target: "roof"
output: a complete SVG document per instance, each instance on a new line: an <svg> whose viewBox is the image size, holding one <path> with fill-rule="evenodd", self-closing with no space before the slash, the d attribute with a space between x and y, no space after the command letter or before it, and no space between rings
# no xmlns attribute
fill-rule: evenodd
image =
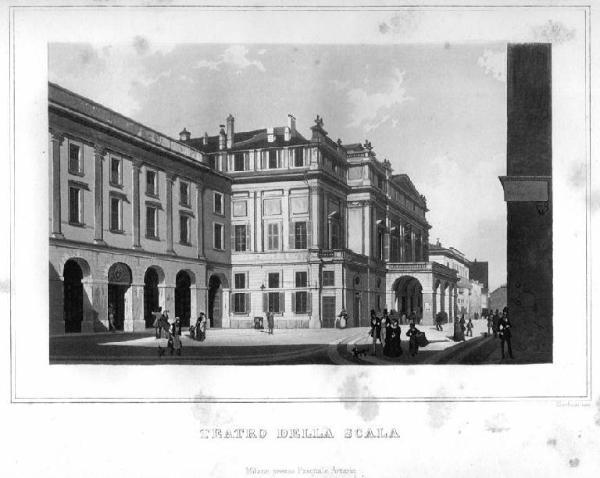
<svg viewBox="0 0 600 478"><path fill-rule="evenodd" d="M271 142L268 141L268 131L266 128L243 132L235 132L234 137L234 143L232 147L227 149L229 151L270 148L274 147L295 146L309 143L309 141L296 130L291 131L291 137L289 141L285 141L284 136L286 127L275 127L273 130L275 137L275 141ZM204 152L210 153L219 151L219 135L214 136L208 136L206 146L204 143L204 137L194 138L190 139L187 144Z"/></svg>

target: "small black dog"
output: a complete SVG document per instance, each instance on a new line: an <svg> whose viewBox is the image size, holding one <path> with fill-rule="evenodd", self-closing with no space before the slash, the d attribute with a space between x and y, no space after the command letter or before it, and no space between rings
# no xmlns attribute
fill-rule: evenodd
<svg viewBox="0 0 600 478"><path fill-rule="evenodd" d="M356 346L354 346L354 348L352 350L352 354L353 358L359 358L362 356L366 355L368 351L368 348L364 348L360 349Z"/></svg>

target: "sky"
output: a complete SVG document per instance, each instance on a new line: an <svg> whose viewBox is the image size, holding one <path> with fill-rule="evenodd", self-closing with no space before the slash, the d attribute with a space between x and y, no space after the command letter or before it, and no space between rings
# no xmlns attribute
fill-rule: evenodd
<svg viewBox="0 0 600 478"><path fill-rule="evenodd" d="M506 207L498 176L506 174L506 43L350 44L155 44L145 37L135 36L128 42L107 44L91 43L52 43L49 47L49 80L76 92L175 138L185 126L196 137L207 133L216 134L230 112L235 118L237 131L285 125L288 113L296 115L298 128L306 137L317 113L324 119L324 126L334 140L341 138L344 143L371 141L378 158L390 160L395 173L407 173L419 191L427 197L431 243L439 239L444 246L457 248L471 260L488 261L491 290L506 282ZM381 24L382 33L391 26Z"/></svg>

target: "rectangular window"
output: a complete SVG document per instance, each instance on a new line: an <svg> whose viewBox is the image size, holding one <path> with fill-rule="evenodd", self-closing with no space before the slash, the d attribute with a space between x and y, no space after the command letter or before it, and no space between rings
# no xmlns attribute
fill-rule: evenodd
<svg viewBox="0 0 600 478"><path fill-rule="evenodd" d="M268 276L268 287L271 288L279 288L280 286L280 277L279 273L269 273Z"/></svg>
<svg viewBox="0 0 600 478"><path fill-rule="evenodd" d="M223 250L223 225L219 224L214 224L214 248L219 250Z"/></svg>
<svg viewBox="0 0 600 478"><path fill-rule="evenodd" d="M216 156L212 155L209 159L209 164L211 168L216 170L217 168L217 160Z"/></svg>
<svg viewBox="0 0 600 478"><path fill-rule="evenodd" d="M307 249L307 233L306 222L295 222L294 225L294 249Z"/></svg>
<svg viewBox="0 0 600 478"><path fill-rule="evenodd" d="M331 221L330 224L330 247L331 249L335 249L339 248L339 225L337 221Z"/></svg>
<svg viewBox="0 0 600 478"><path fill-rule="evenodd" d="M324 287L330 286L334 286L335 280L335 272L333 271L323 271L323 275L322 282Z"/></svg>
<svg viewBox="0 0 600 478"><path fill-rule="evenodd" d="M281 307L280 298L281 294L277 292L271 292L269 293L268 294L268 310L269 310L275 313L279 313L281 311Z"/></svg>
<svg viewBox="0 0 600 478"><path fill-rule="evenodd" d="M75 224L83 224L83 218L82 189L74 187L69 187L69 222Z"/></svg>
<svg viewBox="0 0 600 478"><path fill-rule="evenodd" d="M122 160L119 158L111 157L110 162L110 184L117 186L122 186Z"/></svg>
<svg viewBox="0 0 600 478"><path fill-rule="evenodd" d="M73 143L69 143L69 172L79 174L83 173L82 161L81 154L81 146Z"/></svg>
<svg viewBox="0 0 600 478"><path fill-rule="evenodd" d="M147 170L146 173L146 194L153 196L158 196L157 171Z"/></svg>
<svg viewBox="0 0 600 478"><path fill-rule="evenodd" d="M115 197L110 197L110 230L119 232L123 230L122 211L122 200Z"/></svg>
<svg viewBox="0 0 600 478"><path fill-rule="evenodd" d="M233 312L236 313L246 313L247 311L247 294L245 293L234 293L233 296Z"/></svg>
<svg viewBox="0 0 600 478"><path fill-rule="evenodd" d="M237 289L245 289L246 287L246 274L244 273L238 273L234 274L234 288Z"/></svg>
<svg viewBox="0 0 600 478"><path fill-rule="evenodd" d="M217 214L223 214L223 196L220 192L215 192L214 195L214 210L213 212Z"/></svg>
<svg viewBox="0 0 600 478"><path fill-rule="evenodd" d="M278 159L277 150L269 150L268 153L268 165L269 169L274 169L279 167L278 164Z"/></svg>
<svg viewBox="0 0 600 478"><path fill-rule="evenodd" d="M295 284L296 288L307 287L307 272L305 271L297 271L295 274Z"/></svg>
<svg viewBox="0 0 600 478"><path fill-rule="evenodd" d="M191 244L190 235L190 217L181 213L180 218L180 230L179 228L180 236L180 243L185 244Z"/></svg>
<svg viewBox="0 0 600 478"><path fill-rule="evenodd" d="M245 169L245 164L244 153L235 153L234 156L234 171L244 171Z"/></svg>
<svg viewBox="0 0 600 478"><path fill-rule="evenodd" d="M279 250L279 223L270 223L267 227L267 250Z"/></svg>
<svg viewBox="0 0 600 478"><path fill-rule="evenodd" d="M247 237L246 225L234 225L234 250L239 252L246 251Z"/></svg>
<svg viewBox="0 0 600 478"><path fill-rule="evenodd" d="M308 310L308 292L304 291L295 292L295 313L300 314L306 314Z"/></svg>
<svg viewBox="0 0 600 478"><path fill-rule="evenodd" d="M183 206L188 207L190 206L189 197L189 184L186 182L181 181L183 182L180 182L180 204Z"/></svg>
<svg viewBox="0 0 600 478"><path fill-rule="evenodd" d="M304 148L296 148L294 151L295 155L294 160L294 166L296 167L300 167L304 166Z"/></svg>
<svg viewBox="0 0 600 478"><path fill-rule="evenodd" d="M156 207L148 206L146 208L146 236L149 238L158 238L158 210Z"/></svg>

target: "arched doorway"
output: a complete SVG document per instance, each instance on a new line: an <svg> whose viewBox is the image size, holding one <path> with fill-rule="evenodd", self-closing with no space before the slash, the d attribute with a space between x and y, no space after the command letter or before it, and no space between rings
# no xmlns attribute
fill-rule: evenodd
<svg viewBox="0 0 600 478"><path fill-rule="evenodd" d="M110 268L108 272L108 306L114 315L114 325L116 330L124 330L124 326L126 315L126 300L132 281L132 275L128 266L123 263L115 263Z"/></svg>
<svg viewBox="0 0 600 478"><path fill-rule="evenodd" d="M83 308L84 293L82 281L83 277L83 271L79 264L74 260L68 260L65 264L63 272L63 316L65 324L65 333L76 333L81 332L81 327L83 319Z"/></svg>
<svg viewBox="0 0 600 478"><path fill-rule="evenodd" d="M212 275L209 280L208 287L208 318L211 327L222 327L222 283L220 278L216 275Z"/></svg>
<svg viewBox="0 0 600 478"><path fill-rule="evenodd" d="M175 315L180 318L181 324L182 326L189 327L190 323L191 309L191 291L190 289L192 282L190 275L187 271L182 270L178 272L176 277L175 300Z"/></svg>
<svg viewBox="0 0 600 478"><path fill-rule="evenodd" d="M395 281L393 289L395 293L396 307L400 314L400 315L405 314L408 319L413 311L419 320L422 318L423 309L422 308L422 285L417 279L411 276L403 276Z"/></svg>
<svg viewBox="0 0 600 478"><path fill-rule="evenodd" d="M144 319L146 328L152 327L154 320L152 313L158 310L160 301L159 290L158 286L161 281L161 275L155 267L149 267L146 271L144 278Z"/></svg>

